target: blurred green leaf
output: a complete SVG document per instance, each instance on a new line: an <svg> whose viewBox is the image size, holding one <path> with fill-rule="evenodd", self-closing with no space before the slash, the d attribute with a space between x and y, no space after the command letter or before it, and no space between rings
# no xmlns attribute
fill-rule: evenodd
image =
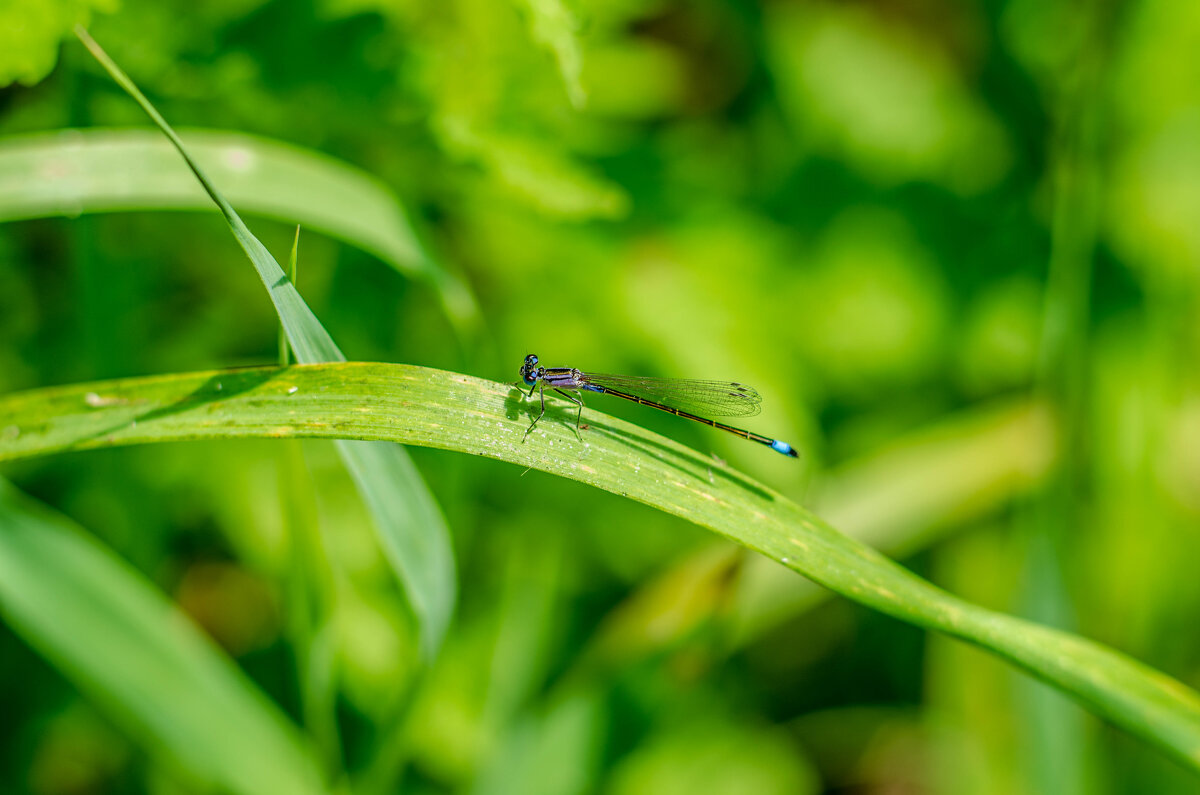
<svg viewBox="0 0 1200 795"><path fill-rule="evenodd" d="M666 44L650 39L636 39L590 48L582 79L588 87L589 112L610 117L630 119L652 119L684 110L688 99L688 84L687 63L678 50Z"/></svg>
<svg viewBox="0 0 1200 795"><path fill-rule="evenodd" d="M799 310L806 318L806 328L797 334L797 344L804 346L823 376L823 381L849 391L870 394L885 385L913 379L933 369L941 357L940 343L945 339L947 291L940 273L903 218L875 207L858 207L841 214L829 224L813 254L811 267L799 277L804 283Z"/></svg>
<svg viewBox="0 0 1200 795"><path fill-rule="evenodd" d="M446 115L441 118L437 127L443 146L457 157L479 163L504 193L525 202L547 215L569 220L583 220L592 218L613 219L623 217L629 210L629 198L621 187L593 173L541 141L481 130L463 118Z"/></svg>
<svg viewBox="0 0 1200 795"><path fill-rule="evenodd" d="M929 179L963 195L972 195L993 186L1010 169L1012 156L1006 131L966 87L951 57L932 31L923 26L908 26L855 4L778 4L768 7L769 20L765 27L769 55L785 108L790 111L795 132L811 147L853 162L864 176L887 185Z"/></svg>
<svg viewBox="0 0 1200 795"><path fill-rule="evenodd" d="M822 792L817 772L803 756L796 754L793 741L784 729L773 727L751 727L728 721L720 723L678 726L642 744L617 767L610 793L614 795L689 795L700 791L710 795L737 795L742 792L763 795L799 795Z"/></svg>
<svg viewBox="0 0 1200 795"><path fill-rule="evenodd" d="M412 608L420 620L421 650L427 662L437 655L448 627L456 596L456 581L449 532L434 499L402 447L359 444L342 438L336 443L344 461L374 519L380 543L404 587ZM343 354L273 258L193 160L174 131L122 71L81 27L75 33L111 75L140 105L174 145L213 201L217 204L238 241L254 265L274 304L296 359L301 363L344 362Z"/></svg>
<svg viewBox="0 0 1200 795"><path fill-rule="evenodd" d="M1101 716L1160 747L1192 768L1200 770L1200 696L1172 678L1092 641L968 604L940 590L870 548L841 534L794 502L703 455L640 428L590 410L582 440L575 435L573 408L553 407L534 433L525 438L529 407L518 388L454 373L400 365L344 363L286 368L206 372L59 387L1 397L0 461L79 449L180 439L303 436L394 441L482 455L564 476L640 501L705 527L777 561L836 592L895 617L982 646L1071 695Z"/></svg>
<svg viewBox="0 0 1200 795"><path fill-rule="evenodd" d="M406 212L388 188L370 175L321 153L258 137L229 132L192 129L180 131L190 153L214 183L221 185L230 202L246 212L319 231L370 252L404 275L427 282L434 288L449 318L464 332L475 330L479 322L478 308L467 286L428 257L411 228ZM0 139L0 222L58 215L73 217L83 213L161 209L207 211L213 202L180 159L171 142L151 130L72 130Z"/></svg>
<svg viewBox="0 0 1200 795"><path fill-rule="evenodd" d="M0 612L10 625L151 752L181 767L196 782L225 791L254 795L265 792L326 793L309 749L286 718L191 622L137 573L64 518L27 498L0 480Z"/></svg>
<svg viewBox="0 0 1200 795"><path fill-rule="evenodd" d="M31 85L41 80L55 67L62 39L68 38L75 24L88 24L92 11L113 12L118 8L118 0L0 0L0 88L16 81Z"/></svg>
<svg viewBox="0 0 1200 795"><path fill-rule="evenodd" d="M563 0L519 0L527 9L532 38L553 53L573 107L581 108L586 104L587 96L581 81L583 61L578 34L579 22Z"/></svg>
<svg viewBox="0 0 1200 795"><path fill-rule="evenodd" d="M471 795L505 795L516 791L527 795L575 795L597 791L597 769L605 726L602 701L596 692L575 692L551 704L544 714L529 715L513 723L470 790Z"/></svg>

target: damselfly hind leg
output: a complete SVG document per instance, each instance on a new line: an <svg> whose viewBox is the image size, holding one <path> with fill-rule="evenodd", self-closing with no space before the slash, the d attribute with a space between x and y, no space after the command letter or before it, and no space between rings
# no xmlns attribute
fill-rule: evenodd
<svg viewBox="0 0 1200 795"><path fill-rule="evenodd" d="M581 398L581 394L578 396L574 396L560 389L556 388L554 390L578 406L576 428L577 436L582 443L582 437L580 433L580 428L581 414L584 404Z"/></svg>

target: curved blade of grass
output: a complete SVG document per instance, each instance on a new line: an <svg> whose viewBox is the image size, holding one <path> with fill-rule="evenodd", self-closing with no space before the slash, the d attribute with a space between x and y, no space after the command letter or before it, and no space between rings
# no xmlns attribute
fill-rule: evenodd
<svg viewBox="0 0 1200 795"><path fill-rule="evenodd" d="M427 662L437 655L455 604L456 580L448 530L435 502L404 450L396 446L375 446L339 439L337 447L369 510L386 556L400 579L420 627L422 653ZM178 136L132 82L82 27L77 26L74 32L119 85L131 95L169 139L222 214L268 290L297 361L302 363L345 362L343 354L263 244L254 236L188 153Z"/></svg>
<svg viewBox="0 0 1200 795"><path fill-rule="evenodd" d="M839 533L792 501L698 453L645 430L587 409L588 429L576 438L573 405L548 404L546 417L523 444L531 406L516 387L459 374L401 365L347 363L328 365L195 373L60 387L0 397L0 461L96 447L183 439L291 436L387 440L481 455L564 476L648 504L707 528L779 562L838 593L900 619L977 644L1075 697L1091 710L1200 771L1200 696L1186 686L1120 653L1086 639L974 606L938 589L872 549Z"/></svg>
<svg viewBox="0 0 1200 795"><path fill-rule="evenodd" d="M322 153L255 136L222 131L180 130L193 157L242 211L319 231L369 252L408 277L423 280L434 288L450 320L466 335L479 326L478 306L466 285L433 261L421 246L400 203L387 187L370 175ZM138 129L62 131L12 137L0 141L0 222L61 215L71 217L84 213L138 210L207 210L212 202L180 161L171 143L155 132Z"/></svg>
<svg viewBox="0 0 1200 795"><path fill-rule="evenodd" d="M827 473L810 492L819 512L840 530L891 556L906 557L940 539L948 528L996 511L1046 476L1057 453L1058 441L1054 422L1044 404L1022 400L1009 403L988 405L946 418ZM732 646L741 646L825 598L818 588L761 559L749 561L739 578L737 600L728 613L727 638Z"/></svg>
<svg viewBox="0 0 1200 795"><path fill-rule="evenodd" d="M182 768L191 779L213 789L250 795L266 792L326 793L312 755L290 722L188 619L135 571L63 517L25 497L5 481L0 481L0 616L152 753Z"/></svg>
<svg viewBox="0 0 1200 795"><path fill-rule="evenodd" d="M898 439L884 447L826 473L808 492L815 496L816 511L842 532L893 557L910 555L970 521L999 510L1044 476L1054 456L1056 439L1051 418L1043 405L1027 400L972 408ZM718 621L723 653L731 653L833 596L830 591L763 556L746 557L740 548L723 544L703 546L643 583L611 611L556 686L608 676L675 648L704 625Z"/></svg>

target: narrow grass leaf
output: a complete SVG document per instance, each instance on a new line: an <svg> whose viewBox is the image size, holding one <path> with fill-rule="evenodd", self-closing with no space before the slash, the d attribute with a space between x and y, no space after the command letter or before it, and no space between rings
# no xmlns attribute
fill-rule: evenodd
<svg viewBox="0 0 1200 795"><path fill-rule="evenodd" d="M297 224L294 237L293 245L290 251L288 263L288 279L293 285L297 285L297 267L300 226ZM287 339L286 330L281 322L279 329L278 344L280 366L286 366L291 363L291 354Z"/></svg>
<svg viewBox="0 0 1200 795"><path fill-rule="evenodd" d="M190 621L139 574L63 517L25 497L5 481L0 481L0 616L152 754L182 769L190 779L217 790L254 795L265 792L326 793L312 756L293 725Z"/></svg>
<svg viewBox="0 0 1200 795"><path fill-rule="evenodd" d="M388 440L485 456L563 476L648 504L704 527L771 558L846 597L913 624L940 631L987 649L1065 692L1102 717L1158 746L1196 771L1200 771L1200 695L1170 677L1096 642L974 606L933 586L872 549L844 535L787 498L697 452L635 426L587 409L588 428L577 439L573 405L548 404L546 418L525 438L531 406L516 387L453 373L401 365L349 363L197 373L66 386L0 397L0 461L105 446L185 439L288 436Z"/></svg>
<svg viewBox="0 0 1200 795"><path fill-rule="evenodd" d="M433 498L403 449L395 445L374 446L341 440L337 447L371 513L381 542L419 620L422 653L427 662L435 656L444 637L454 606L456 582L448 530ZM210 198L215 202L267 288L296 359L301 363L342 362L347 360L270 253L252 233L187 152L178 136L126 75L81 27L76 28L76 34L107 71L138 103L174 145Z"/></svg>

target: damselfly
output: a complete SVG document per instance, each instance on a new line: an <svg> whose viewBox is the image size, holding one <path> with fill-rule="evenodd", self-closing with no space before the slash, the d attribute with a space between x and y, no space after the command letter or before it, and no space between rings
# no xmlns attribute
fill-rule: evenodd
<svg viewBox="0 0 1200 795"><path fill-rule="evenodd" d="M784 455L798 457L797 452L787 443L709 419L704 414L728 417L748 417L760 413L762 397L753 388L734 382L661 378L589 373L573 368L546 368L538 366L538 357L530 353L519 370L523 383L530 388L528 398L538 389L541 401L541 411L525 432L526 438L545 413L544 389L549 387L577 405L577 430L579 426L583 404L581 391L608 394L723 430L767 446ZM577 395L569 394L566 390L573 390Z"/></svg>

